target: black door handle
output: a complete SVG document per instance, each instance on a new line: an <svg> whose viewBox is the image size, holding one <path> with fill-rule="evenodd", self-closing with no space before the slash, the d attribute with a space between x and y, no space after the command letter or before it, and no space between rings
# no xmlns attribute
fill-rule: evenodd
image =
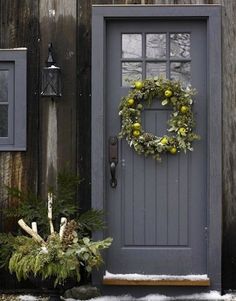
<svg viewBox="0 0 236 301"><path fill-rule="evenodd" d="M110 185L112 188L116 188L117 184L116 173L116 167L118 163L118 140L116 136L111 136L109 139L109 154L110 172L111 177L110 181Z"/></svg>
<svg viewBox="0 0 236 301"><path fill-rule="evenodd" d="M115 188L117 186L116 171L116 164L115 162L111 162L110 167L110 171L111 175L110 184L112 188Z"/></svg>

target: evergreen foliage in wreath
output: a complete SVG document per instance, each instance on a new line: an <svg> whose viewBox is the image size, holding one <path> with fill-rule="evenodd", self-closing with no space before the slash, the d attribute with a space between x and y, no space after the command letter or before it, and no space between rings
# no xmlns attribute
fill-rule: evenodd
<svg viewBox="0 0 236 301"><path fill-rule="evenodd" d="M129 145L131 147L139 154L150 155L156 159L161 161L161 154L168 153L174 155L178 152L183 151L186 153L187 150L193 151L192 142L200 138L194 131L195 123L192 110L193 100L192 98L195 93L195 90L189 87L185 88L179 81L174 81L162 78L155 77L154 79L146 79L142 81L136 81L127 96L123 97L119 106L119 114L121 117L121 131L119 135L120 138L126 138ZM141 120L141 113L146 105L151 105L154 100L160 101L162 106L170 106L173 110L168 121L168 129L169 135L166 135L159 137L152 133L148 133L144 131Z"/></svg>

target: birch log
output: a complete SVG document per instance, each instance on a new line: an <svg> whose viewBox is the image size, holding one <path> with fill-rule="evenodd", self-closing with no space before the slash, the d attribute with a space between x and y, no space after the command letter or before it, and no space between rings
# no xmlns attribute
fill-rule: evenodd
<svg viewBox="0 0 236 301"><path fill-rule="evenodd" d="M36 241L45 246L46 244L46 243L40 235L36 233L25 223L23 219L20 219L18 222L19 226L26 232Z"/></svg>
<svg viewBox="0 0 236 301"><path fill-rule="evenodd" d="M67 218L66 217L62 217L61 220L60 224L60 228L59 232L60 240L62 240L65 229L67 222Z"/></svg>
<svg viewBox="0 0 236 301"><path fill-rule="evenodd" d="M37 234L38 234L37 225L37 223L36 222L32 222L31 225L32 230Z"/></svg>
<svg viewBox="0 0 236 301"><path fill-rule="evenodd" d="M50 227L50 233L53 234L54 232L54 228L52 220L52 213L53 199L53 195L52 193L48 193L48 216Z"/></svg>

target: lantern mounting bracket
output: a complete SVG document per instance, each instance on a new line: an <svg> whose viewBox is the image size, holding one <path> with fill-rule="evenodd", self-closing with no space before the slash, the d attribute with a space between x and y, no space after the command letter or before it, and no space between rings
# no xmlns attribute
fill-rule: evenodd
<svg viewBox="0 0 236 301"><path fill-rule="evenodd" d="M48 57L46 63L48 67L55 64L55 61L53 56L53 52L52 43L49 43L48 46Z"/></svg>

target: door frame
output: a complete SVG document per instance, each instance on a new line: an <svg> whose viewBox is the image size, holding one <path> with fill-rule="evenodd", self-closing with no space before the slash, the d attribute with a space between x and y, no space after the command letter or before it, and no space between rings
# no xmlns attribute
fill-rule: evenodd
<svg viewBox="0 0 236 301"><path fill-rule="evenodd" d="M207 269L211 284L210 288L221 291L221 259L222 213L222 144L221 73L221 5L188 5L168 6L164 5L160 6L156 5L120 5L116 6L112 5L94 5L92 9L92 121L92 144L91 163L92 207L96 209L103 209L106 202L105 177L106 158L105 119L106 110L105 105L106 93L106 29L107 21L114 19L150 18L155 19L195 19L206 20L207 28L207 98L208 102L207 123L207 201L207 218L208 228L206 229L207 241ZM103 239L106 234L102 232L93 234L95 239Z"/></svg>

